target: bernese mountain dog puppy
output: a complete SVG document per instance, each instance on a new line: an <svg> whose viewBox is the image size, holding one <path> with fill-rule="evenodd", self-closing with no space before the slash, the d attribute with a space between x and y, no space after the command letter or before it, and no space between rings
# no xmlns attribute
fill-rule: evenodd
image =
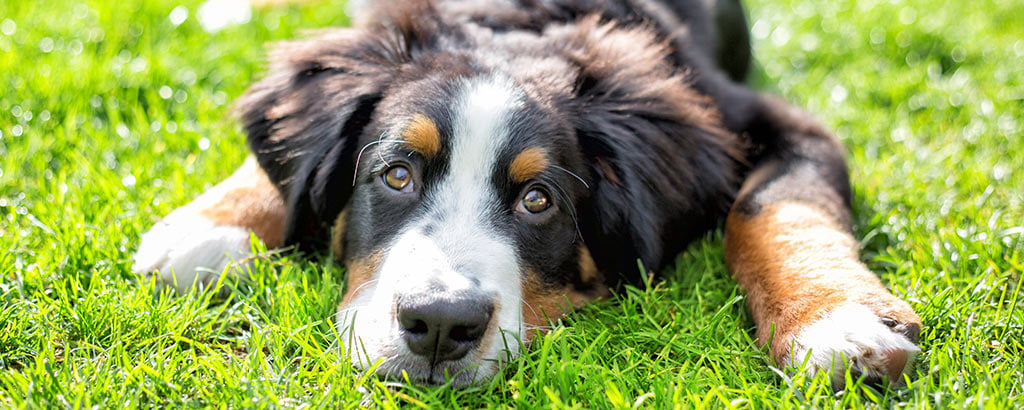
<svg viewBox="0 0 1024 410"><path fill-rule="evenodd" d="M804 113L741 85L751 59L744 12L737 0L377 0L357 9L354 27L323 31L309 39L278 44L270 55L270 71L236 102L252 155L231 177L166 217L143 236L133 266L183 290L215 280L231 262L248 256L251 231L269 247L330 248L347 270L347 288L338 307L336 325L347 355L354 364L428 383L467 384L493 375L554 317L642 277L639 264L657 273L693 240L724 223L726 266L745 291L760 343L767 343L775 362L832 374L835 387L842 387L844 370L896 385L903 382L916 352L921 321L908 304L894 296L857 258L858 243L851 234L850 188L842 147L832 135Z"/></svg>

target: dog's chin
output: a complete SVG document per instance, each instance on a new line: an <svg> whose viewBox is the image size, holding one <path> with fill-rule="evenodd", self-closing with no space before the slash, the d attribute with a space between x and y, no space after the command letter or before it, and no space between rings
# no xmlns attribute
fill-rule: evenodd
<svg viewBox="0 0 1024 410"><path fill-rule="evenodd" d="M456 360L449 360L433 363L427 358L405 351L398 353L379 354L375 357L365 352L366 347L350 346L346 344L346 351L350 352L348 358L353 365L364 370L371 370L378 376L386 380L403 383L408 382L419 385L435 385L468 386L488 380L498 372L506 361L495 358L481 358L485 355L478 350L469 352L466 357Z"/></svg>
<svg viewBox="0 0 1024 410"><path fill-rule="evenodd" d="M431 365L428 360L414 355L403 355L384 359L376 369L376 374L384 379L403 383L407 381L419 385L446 385L458 387L470 386L488 380L494 376L501 367L500 363L496 360L473 361L466 358L453 361L445 361Z"/></svg>

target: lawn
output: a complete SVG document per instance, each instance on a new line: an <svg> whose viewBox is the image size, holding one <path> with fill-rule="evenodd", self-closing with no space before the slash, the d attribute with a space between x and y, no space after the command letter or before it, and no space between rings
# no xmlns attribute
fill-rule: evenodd
<svg viewBox="0 0 1024 410"><path fill-rule="evenodd" d="M759 0L748 2L758 64L752 82L811 110L839 134L850 151L858 231L865 261L897 295L909 301L925 321L915 382L903 390L875 390L858 383L836 396L824 378L806 378L773 368L770 357L756 346L742 293L724 270L720 233L714 233L678 257L677 263L644 287L620 289L614 299L581 309L561 322L493 380L467 389L399 385L362 374L342 361L330 319L346 276L323 255L301 256L291 252L259 258L249 281L224 280L225 294L171 295L129 269L140 234L161 217L230 173L246 155L239 126L229 115L231 101L262 74L265 42L299 36L303 29L347 24L342 7L321 0L254 10L248 21L209 34L199 22L199 1L135 0L105 1L0 1L0 407L169 406L264 407L386 406L467 407L765 407L788 406L857 407L885 406L1007 408L1024 406L1024 39L1024 4L1018 0L880 1Z"/></svg>

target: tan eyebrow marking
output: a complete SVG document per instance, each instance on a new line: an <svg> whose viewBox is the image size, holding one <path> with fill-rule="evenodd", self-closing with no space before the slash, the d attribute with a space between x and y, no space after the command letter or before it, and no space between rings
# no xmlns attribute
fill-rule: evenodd
<svg viewBox="0 0 1024 410"><path fill-rule="evenodd" d="M509 174L512 180L517 183L525 182L539 174L548 167L549 161L545 150L538 147L530 147L518 154L512 161L509 167Z"/></svg>
<svg viewBox="0 0 1024 410"><path fill-rule="evenodd" d="M407 125L402 134L402 138L407 144L409 148L426 157L430 157L436 155L439 151L441 146L440 135L436 123L429 118L422 114L415 114L409 125Z"/></svg>

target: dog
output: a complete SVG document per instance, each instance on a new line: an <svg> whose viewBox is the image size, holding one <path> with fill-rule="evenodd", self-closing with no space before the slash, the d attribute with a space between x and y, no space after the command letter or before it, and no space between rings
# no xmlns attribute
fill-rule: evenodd
<svg viewBox="0 0 1024 410"><path fill-rule="evenodd" d="M322 31L310 38L278 44L270 54L268 73L235 102L252 154L233 175L160 221L142 237L133 265L137 272L152 272L181 291L216 280L229 264L250 254L250 232L271 248L329 249L347 269L347 285L335 322L346 354L356 366L425 383L469 384L493 376L553 318L645 276L638 264L657 272L694 240L724 224L725 263L744 291L759 341L778 364L831 374L834 386L842 389L845 369L877 382L901 386L912 366L922 322L908 304L891 294L857 258L858 243L851 234L851 191L842 145L807 114L743 86L751 55L743 8L737 0L379 0L358 8L353 27Z"/></svg>

